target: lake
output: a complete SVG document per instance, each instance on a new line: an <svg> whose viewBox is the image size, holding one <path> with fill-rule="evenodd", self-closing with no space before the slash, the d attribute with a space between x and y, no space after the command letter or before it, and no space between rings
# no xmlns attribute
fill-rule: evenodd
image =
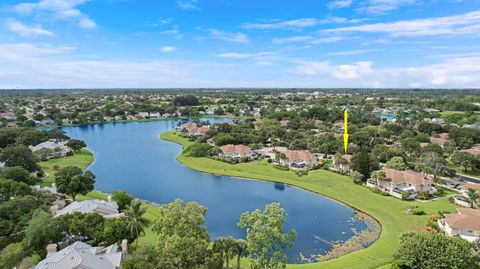
<svg viewBox="0 0 480 269"><path fill-rule="evenodd" d="M208 208L206 219L206 226L212 239L222 236L245 237L245 232L236 226L242 212L263 209L267 203L278 201L288 214L288 220L285 226L285 230L293 228L297 231L297 240L293 248L288 251L289 263L298 263L312 261L299 258L301 254L306 257L325 252L331 249L331 242L345 241L352 237L355 231L361 231L369 228L365 222L356 220L354 209L323 196L307 191L277 183L240 179L203 173L188 169L175 159L181 152L181 146L171 142L164 141L159 138L160 133L175 129L180 120L96 124L73 127L64 127L66 134L73 138L84 140L95 155L94 161L89 168L96 176L95 190L110 193L114 190L124 190L138 198L161 204L171 202L178 198L188 201L195 201ZM210 122L223 122L229 119L211 118Z"/></svg>

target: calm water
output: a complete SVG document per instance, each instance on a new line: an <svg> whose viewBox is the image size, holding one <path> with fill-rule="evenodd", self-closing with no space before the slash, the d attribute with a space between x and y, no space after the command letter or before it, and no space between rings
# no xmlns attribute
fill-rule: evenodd
<svg viewBox="0 0 480 269"><path fill-rule="evenodd" d="M201 173L188 169L176 161L176 156L182 151L179 145L159 139L160 133L174 129L179 121L170 120L162 121L97 124L78 127L65 127L64 129L70 137L84 140L95 155L95 160L89 169L96 175L96 191L111 192L115 190L125 190L136 197L158 203L167 203L179 198L188 201L196 201L207 207L206 226L212 238L222 236L245 237L244 232L236 226L242 212L251 211L258 208L263 209L267 203L278 201L286 209L289 218L285 229L295 228L298 237L294 246L288 253L290 263L300 262L299 253L308 256L329 250L331 246L328 242L345 241L353 235L352 229L361 230L368 228L365 224L354 221L354 209L322 196L303 190L281 184L232 178ZM227 121L224 119L210 119L211 122Z"/></svg>

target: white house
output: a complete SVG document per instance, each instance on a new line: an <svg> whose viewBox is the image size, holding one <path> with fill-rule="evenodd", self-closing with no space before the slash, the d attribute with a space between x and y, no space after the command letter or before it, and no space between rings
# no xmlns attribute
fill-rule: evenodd
<svg viewBox="0 0 480 269"><path fill-rule="evenodd" d="M48 159L58 157L66 157L71 150L68 146L65 145L69 142L67 141L58 141L58 143L55 139L51 139L47 141L46 141L34 146L30 146L31 151L35 153L43 149L48 149L52 151L48 156Z"/></svg>
<svg viewBox="0 0 480 269"><path fill-rule="evenodd" d="M458 214L445 214L445 218L438 220L438 224L440 229L444 231L446 235L451 236L458 236L470 242L474 242L480 238L480 210L468 208L457 208Z"/></svg>
<svg viewBox="0 0 480 269"><path fill-rule="evenodd" d="M395 197L401 199L404 192L409 192L409 198L415 198L417 194L425 192L428 193L434 193L437 191L432 186L433 182L420 173L410 170L406 170L404 171L388 168L384 170L385 174L385 178L376 180L372 179L367 180L367 186L378 189L382 191L386 192Z"/></svg>
<svg viewBox="0 0 480 269"><path fill-rule="evenodd" d="M243 145L234 145L228 144L230 145L224 145L220 147L220 150L219 157L226 157L232 159L251 158L256 157L256 154L252 151L250 147Z"/></svg>
<svg viewBox="0 0 480 269"><path fill-rule="evenodd" d="M105 248L99 247L92 247L91 245L78 241L58 251L57 250L57 244L49 244L47 247L47 257L32 268L33 269L102 269L120 269L122 266L122 260L127 252L127 240L122 240L121 251L116 243L115 244Z"/></svg>
<svg viewBox="0 0 480 269"><path fill-rule="evenodd" d="M54 217L57 217L62 215L76 212L85 213L97 213L106 218L115 218L120 217L124 215L123 213L119 213L118 208L118 204L109 197L107 201L95 199L96 200L87 200L79 202L75 201L70 204L62 209L59 210L58 207L54 206L51 207L51 212Z"/></svg>
<svg viewBox="0 0 480 269"><path fill-rule="evenodd" d="M318 164L318 160L314 154L309 152L310 151L296 150L287 150L282 152L285 156L284 158L280 158L280 161L279 159L281 165L285 165L289 167L299 169L310 168Z"/></svg>

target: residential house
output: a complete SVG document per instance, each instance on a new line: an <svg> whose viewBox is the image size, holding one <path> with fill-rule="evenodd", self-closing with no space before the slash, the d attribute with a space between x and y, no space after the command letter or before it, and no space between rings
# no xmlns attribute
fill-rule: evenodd
<svg viewBox="0 0 480 269"><path fill-rule="evenodd" d="M315 166L318 165L318 161L314 154L310 153L309 151L297 150L286 150L282 152L284 156L284 158L280 158L278 162L282 165L285 165L291 168L297 169L310 168Z"/></svg>
<svg viewBox="0 0 480 269"><path fill-rule="evenodd" d="M438 224L440 229L445 232L445 234L452 237L454 236L458 236L466 240L471 243L479 239L480 237L480 210L468 208L457 208L458 214L444 214L445 218L439 219Z"/></svg>
<svg viewBox="0 0 480 269"><path fill-rule="evenodd" d="M150 113L150 118L160 118L161 116L161 114L157 112L153 112L155 113Z"/></svg>
<svg viewBox="0 0 480 269"><path fill-rule="evenodd" d="M413 199L420 193L434 193L437 191L432 186L433 182L420 173L412 170L407 170L403 171L389 168L384 169L385 174L385 178L376 180L372 179L367 179L367 186L375 188L388 193L393 196L401 199L404 192L409 192L409 199Z"/></svg>
<svg viewBox="0 0 480 269"><path fill-rule="evenodd" d="M62 141L58 141L54 139L49 139L51 140L46 141L34 146L30 146L29 148L30 148L32 152L37 153L44 149L48 149L52 151L48 154L47 159L49 159L59 157L64 157L68 155L70 153L71 149L67 146L65 145L69 142L66 140Z"/></svg>
<svg viewBox="0 0 480 269"><path fill-rule="evenodd" d="M51 119L45 119L47 120L35 121L35 124L38 126L49 126L54 125L54 121Z"/></svg>
<svg viewBox="0 0 480 269"><path fill-rule="evenodd" d="M461 151L469 153L474 156L479 156L480 154L480 144L477 144L473 146L469 149L463 150Z"/></svg>
<svg viewBox="0 0 480 269"><path fill-rule="evenodd" d="M113 202L110 196L109 196L107 201L95 199L96 200L75 201L63 208L59 210L57 206L52 206L50 210L53 216L56 217L66 214L77 212L84 213L97 213L106 218L114 218L121 217L125 214L119 213L118 209L118 205L114 200Z"/></svg>
<svg viewBox="0 0 480 269"><path fill-rule="evenodd" d="M350 172L351 168L352 160L353 156L348 154L346 154L342 156L343 161L341 163L337 163L337 161L334 157L333 162L333 168L337 170L338 172L343 173L345 174Z"/></svg>
<svg viewBox="0 0 480 269"><path fill-rule="evenodd" d="M149 117L149 113L147 112L138 112L138 117L143 118L145 118Z"/></svg>
<svg viewBox="0 0 480 269"><path fill-rule="evenodd" d="M441 146L443 150L443 148L445 144L448 140L449 136L448 137L448 133L442 133L437 137L429 137L430 142L433 144L435 144Z"/></svg>
<svg viewBox="0 0 480 269"><path fill-rule="evenodd" d="M227 144L229 145L224 145L220 147L220 150L219 157L224 158L229 158L233 160L239 160L243 158L251 158L256 157L256 154L252 151L250 147L243 145L237 145Z"/></svg>
<svg viewBox="0 0 480 269"><path fill-rule="evenodd" d="M190 127L192 128L187 128L186 131L187 131L185 135L188 137L197 137L205 135L206 133L209 129L208 127Z"/></svg>
<svg viewBox="0 0 480 269"><path fill-rule="evenodd" d="M279 122L281 126L285 127L288 126L289 120L282 120Z"/></svg>
<svg viewBox="0 0 480 269"><path fill-rule="evenodd" d="M121 250L116 243L106 248L98 247L92 247L91 245L78 241L58 251L57 250L57 244L49 244L47 247L47 257L32 268L33 269L85 269L89 268L102 269L118 269L122 268L122 260L127 253L127 240L123 240L121 246Z"/></svg>
<svg viewBox="0 0 480 269"><path fill-rule="evenodd" d="M344 123L343 121L339 121L339 122L334 123L333 127L333 131L337 133L343 133L344 131Z"/></svg>

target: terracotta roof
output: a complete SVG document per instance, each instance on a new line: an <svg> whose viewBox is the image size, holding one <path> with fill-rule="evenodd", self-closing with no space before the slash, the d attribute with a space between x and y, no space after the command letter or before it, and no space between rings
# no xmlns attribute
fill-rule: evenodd
<svg viewBox="0 0 480 269"><path fill-rule="evenodd" d="M424 148L430 144L431 143L427 143L424 142L420 143L420 147L423 148Z"/></svg>
<svg viewBox="0 0 480 269"><path fill-rule="evenodd" d="M384 170L386 175L386 179L390 179L393 184L397 184L405 182L405 183L409 183L413 185L429 185L433 182L427 179L420 173L410 170L401 171L395 169L387 168L385 169Z"/></svg>
<svg viewBox="0 0 480 269"><path fill-rule="evenodd" d="M206 133L209 129L205 127L190 127L185 129L188 131L186 132L191 133L197 133L202 134Z"/></svg>
<svg viewBox="0 0 480 269"><path fill-rule="evenodd" d="M466 184L461 187L463 191L464 190L467 190L471 188L474 189L479 193L480 193L480 184L470 183L468 183Z"/></svg>
<svg viewBox="0 0 480 269"><path fill-rule="evenodd" d="M353 156L348 154L346 154L342 156L344 160L345 159L349 164L351 164Z"/></svg>
<svg viewBox="0 0 480 269"><path fill-rule="evenodd" d="M180 125L183 128L187 129L191 128L198 127L198 124L194 122L187 122L189 123L184 123Z"/></svg>
<svg viewBox="0 0 480 269"><path fill-rule="evenodd" d="M449 134L447 133L441 133L440 132L439 137L445 139L449 139Z"/></svg>
<svg viewBox="0 0 480 269"><path fill-rule="evenodd" d="M472 148L464 150L461 151L469 153L475 156L479 156L480 154L480 144L475 144L477 145L472 146Z"/></svg>
<svg viewBox="0 0 480 269"><path fill-rule="evenodd" d="M444 145L448 140L448 138L436 137L429 137L431 143L433 144L440 145Z"/></svg>
<svg viewBox="0 0 480 269"><path fill-rule="evenodd" d="M294 150L287 150L283 152L288 160L300 160L309 161L314 160L316 159L314 155L308 151Z"/></svg>
<svg viewBox="0 0 480 269"><path fill-rule="evenodd" d="M232 153L247 154L251 152L251 148L247 146L243 145L234 145L230 144L228 145L224 145L220 147L220 150L224 153Z"/></svg>
<svg viewBox="0 0 480 269"><path fill-rule="evenodd" d="M289 120L281 120L280 123L281 126L287 126L289 122Z"/></svg>
<svg viewBox="0 0 480 269"><path fill-rule="evenodd" d="M480 210L468 208L458 208L458 214L445 214L445 220L450 227L457 229L463 229L480 230Z"/></svg>

